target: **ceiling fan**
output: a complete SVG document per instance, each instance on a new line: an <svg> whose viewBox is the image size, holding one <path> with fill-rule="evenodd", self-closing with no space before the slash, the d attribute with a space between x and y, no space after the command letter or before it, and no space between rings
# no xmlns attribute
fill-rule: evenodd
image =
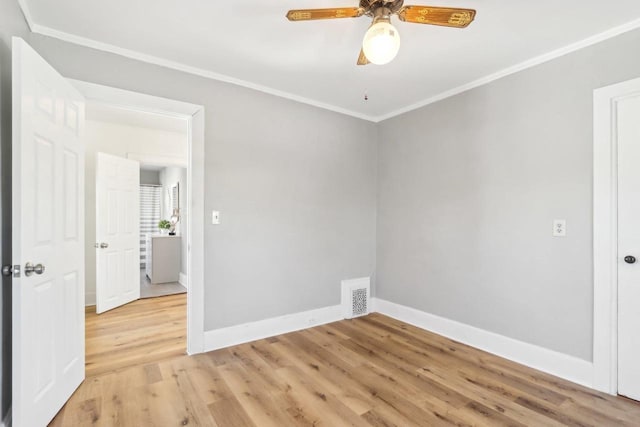
<svg viewBox="0 0 640 427"><path fill-rule="evenodd" d="M301 21L342 18L355 18L365 15L373 18L372 24L365 34L361 51L357 61L358 66L370 63L381 65L390 62L396 55L399 49L400 41L398 32L390 22L391 15L397 15L399 20L405 22L463 28L467 27L475 18L476 11L471 9L425 6L403 6L404 0L360 0L359 7L328 8L324 9L309 9L289 10L286 16L290 21Z"/></svg>

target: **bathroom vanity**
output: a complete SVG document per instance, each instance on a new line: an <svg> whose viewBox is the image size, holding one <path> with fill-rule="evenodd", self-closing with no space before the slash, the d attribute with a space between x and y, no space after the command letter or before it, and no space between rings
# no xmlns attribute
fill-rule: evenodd
<svg viewBox="0 0 640 427"><path fill-rule="evenodd" d="M153 234L146 234L147 245L146 274L149 278L152 284L161 283L174 282L178 281L181 268L181 236L176 236Z"/></svg>

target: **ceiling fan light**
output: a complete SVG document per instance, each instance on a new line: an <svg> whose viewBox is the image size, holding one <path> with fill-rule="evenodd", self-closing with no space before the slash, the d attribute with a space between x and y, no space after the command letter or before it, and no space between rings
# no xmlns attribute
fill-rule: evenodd
<svg viewBox="0 0 640 427"><path fill-rule="evenodd" d="M399 51L400 43L400 37L396 28L388 22L384 21L379 21L370 26L366 33L363 40L363 50L366 57L371 63L379 65L386 64L393 60Z"/></svg>

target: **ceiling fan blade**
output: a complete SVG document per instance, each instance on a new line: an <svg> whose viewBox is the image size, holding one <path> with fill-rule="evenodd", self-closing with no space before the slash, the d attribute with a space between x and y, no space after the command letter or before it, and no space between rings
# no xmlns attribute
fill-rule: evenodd
<svg viewBox="0 0 640 427"><path fill-rule="evenodd" d="M348 7L346 8L309 9L293 10L288 11L286 17L291 21L301 21L325 19L346 18L358 17L364 15L364 9L357 7Z"/></svg>
<svg viewBox="0 0 640 427"><path fill-rule="evenodd" d="M472 9L466 9L424 6L404 6L398 12L398 16L400 20L406 22L463 28L467 27L475 18L476 11Z"/></svg>
<svg viewBox="0 0 640 427"><path fill-rule="evenodd" d="M365 55L363 50L361 49L359 56L358 55L357 65L366 65L370 63L366 56Z"/></svg>

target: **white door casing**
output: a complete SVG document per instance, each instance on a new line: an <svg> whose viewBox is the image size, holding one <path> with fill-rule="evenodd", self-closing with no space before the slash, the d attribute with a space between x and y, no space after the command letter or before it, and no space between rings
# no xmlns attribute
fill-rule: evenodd
<svg viewBox="0 0 640 427"><path fill-rule="evenodd" d="M593 388L615 395L618 393L619 331L619 276L627 273L624 258L631 248L618 246L619 214L619 159L618 151L623 149L624 157L634 154L622 146L620 136L625 134L625 130L620 131L618 124L621 106L625 109L626 100L640 97L640 78L638 78L594 90L593 191L593 205L594 211L593 226L594 289L593 322ZM629 167L623 165L624 170Z"/></svg>
<svg viewBox="0 0 640 427"><path fill-rule="evenodd" d="M640 94L618 100L617 107L618 173L618 393L636 400L640 400L640 263L640 208ZM631 259L625 260L625 257L633 257L638 260Z"/></svg>
<svg viewBox="0 0 640 427"><path fill-rule="evenodd" d="M20 38L12 38L13 133L12 146L12 247L13 264L21 266L20 276L12 279L12 397L12 420L14 427L47 425L84 378L84 148L82 139L84 124L84 97ZM25 266L28 262L45 266L43 272L26 275Z"/></svg>
<svg viewBox="0 0 640 427"><path fill-rule="evenodd" d="M184 118L189 122L189 145L187 205L188 225L186 232L188 244L188 263L189 291L187 295L187 347L189 355L199 353L205 350L204 321L204 223L204 167L205 123L205 110L203 106L124 90L92 83L70 79L71 83L83 93L88 100L144 111Z"/></svg>
<svg viewBox="0 0 640 427"><path fill-rule="evenodd" d="M140 246L139 217L139 162L103 153L97 153L96 160L96 302L96 313L104 312L140 298Z"/></svg>

